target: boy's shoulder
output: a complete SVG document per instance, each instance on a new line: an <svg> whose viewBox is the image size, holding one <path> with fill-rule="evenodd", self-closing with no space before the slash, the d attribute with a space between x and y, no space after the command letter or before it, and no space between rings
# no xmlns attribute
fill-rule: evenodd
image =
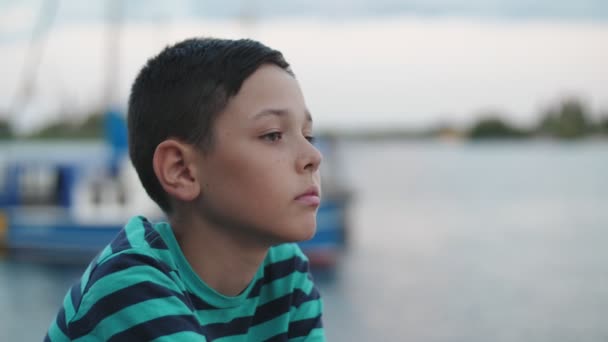
<svg viewBox="0 0 608 342"><path fill-rule="evenodd" d="M122 331L126 334L139 324L159 317L151 317L145 314L135 314L141 308L144 302L153 303L158 307L155 312L167 312L176 311L176 314L181 315L190 311L186 304L180 306L174 305L168 300L160 300L173 297L181 298L181 287L175 276L175 268L172 264L167 245L149 221L142 217L133 217L117 235L88 266L78 282L67 292L60 314L49 330L49 338L54 341L69 340L102 334L109 336Z"/></svg>
<svg viewBox="0 0 608 342"><path fill-rule="evenodd" d="M88 266L81 278L83 294L89 290L97 281L112 275L119 275L123 280L128 277L137 276L141 273L145 277L150 277L149 268L155 269L165 276L169 276L175 270L175 266L170 256L169 247L160 234L146 218L141 216L136 216L131 218L112 240Z"/></svg>
<svg viewBox="0 0 608 342"><path fill-rule="evenodd" d="M123 227L115 237L91 262L81 277L80 282L80 297L85 296L90 292L103 292L116 290L118 285L123 285L127 282L137 283L143 281L150 282L150 280L172 278L176 268L170 255L169 248L159 233L147 219L141 216L135 216Z"/></svg>
<svg viewBox="0 0 608 342"><path fill-rule="evenodd" d="M130 219L114 238L100 253L93 261L91 267L113 261L115 259L146 257L154 259L166 259L169 248L159 232L154 227L152 223L142 216L135 216Z"/></svg>

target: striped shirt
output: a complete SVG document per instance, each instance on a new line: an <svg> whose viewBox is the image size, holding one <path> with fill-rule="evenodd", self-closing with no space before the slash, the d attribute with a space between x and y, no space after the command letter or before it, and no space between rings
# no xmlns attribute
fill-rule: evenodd
<svg viewBox="0 0 608 342"><path fill-rule="evenodd" d="M45 341L248 341L325 341L321 318L322 302L308 271L308 260L296 244L286 244L272 247L249 286L238 296L224 296L207 285L196 275L183 255L168 223L152 224L143 217L134 217L108 246L91 262L79 281L68 291L57 317L48 330Z"/></svg>

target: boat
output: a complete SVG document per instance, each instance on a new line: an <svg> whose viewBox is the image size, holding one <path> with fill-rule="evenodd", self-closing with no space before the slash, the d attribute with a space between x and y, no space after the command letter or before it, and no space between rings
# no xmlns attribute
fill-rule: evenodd
<svg viewBox="0 0 608 342"><path fill-rule="evenodd" d="M106 121L106 139L102 142L76 142L72 141L34 142L18 141L0 144L0 247L15 255L42 257L48 260L80 262L91 258L110 242L132 215L143 215L154 221L164 219L160 209L146 194L128 158L126 146L126 127L123 119L118 112L109 112ZM300 245L314 267L334 266L347 241L347 212L350 195L334 181L323 184L324 195L318 212L316 236ZM325 154L322 178L332 179L329 158ZM331 139L326 140L320 139L318 146L324 154L331 153Z"/></svg>

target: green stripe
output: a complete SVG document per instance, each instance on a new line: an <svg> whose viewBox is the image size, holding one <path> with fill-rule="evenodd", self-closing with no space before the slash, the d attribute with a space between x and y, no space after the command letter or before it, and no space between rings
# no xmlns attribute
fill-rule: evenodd
<svg viewBox="0 0 608 342"><path fill-rule="evenodd" d="M152 342L188 342L197 341L204 342L208 340L205 337L197 333L190 331L185 331L163 336L158 338L151 341Z"/></svg>
<svg viewBox="0 0 608 342"><path fill-rule="evenodd" d="M168 249L165 250L161 249L151 249L149 254L158 259L163 263L164 263L174 270L178 268L177 267L175 260L173 258L172 252ZM184 280L180 280L181 283Z"/></svg>
<svg viewBox="0 0 608 342"><path fill-rule="evenodd" d="M272 247L269 251L269 259L267 256L266 260L272 260L272 263L280 262L291 258L297 256L307 261L308 260L306 257L301 251L298 245L293 243L287 243Z"/></svg>
<svg viewBox="0 0 608 342"><path fill-rule="evenodd" d="M318 316L322 312L323 308L323 304L321 300L312 300L302 304L299 308L292 307L290 310L290 319L292 322L295 321L313 318Z"/></svg>
<svg viewBox="0 0 608 342"><path fill-rule="evenodd" d="M202 325L220 323L227 323L231 321L236 318L250 316L252 316L255 312L256 307L249 301L242 306L230 308L221 309L203 310L199 310L195 312L196 317L200 323Z"/></svg>
<svg viewBox="0 0 608 342"><path fill-rule="evenodd" d="M149 247L144 237L145 233L143 226L128 225L125 229L126 233L126 237L130 244L132 248L135 248L145 246Z"/></svg>
<svg viewBox="0 0 608 342"><path fill-rule="evenodd" d="M183 304L180 299L173 297L166 297L168 298L151 299L125 308L105 318L90 332L89 336L95 336L99 333L100 336L112 336L136 325L161 317L173 315L191 315L192 313L188 307Z"/></svg>
<svg viewBox="0 0 608 342"><path fill-rule="evenodd" d="M51 324L47 333L51 341L56 342L66 341L70 341L70 340L61 330L57 325L57 323L55 319Z"/></svg>
<svg viewBox="0 0 608 342"><path fill-rule="evenodd" d="M64 298L63 305L63 307L65 311L65 321L68 322L70 317L71 317L75 314L75 310L71 297L71 288L67 293Z"/></svg>
<svg viewBox="0 0 608 342"><path fill-rule="evenodd" d="M256 339L261 341L267 339L276 335L280 333L286 332L289 324L289 313L285 313L273 319L254 326L249 328L248 335L250 336L254 336Z"/></svg>
<svg viewBox="0 0 608 342"><path fill-rule="evenodd" d="M307 262L309 262L309 260L308 258L297 244L292 244L293 246L293 254L303 260Z"/></svg>
<svg viewBox="0 0 608 342"><path fill-rule="evenodd" d="M309 277L310 276L306 273L302 273L306 275L306 279L304 280L302 280L301 285L299 288L301 290L309 296L314 288L314 284ZM294 289L296 288L295 286Z"/></svg>
<svg viewBox="0 0 608 342"><path fill-rule="evenodd" d="M252 335L246 334L242 334L238 335L234 335L228 336L212 340L215 342L247 342L253 340L249 337Z"/></svg>
<svg viewBox="0 0 608 342"><path fill-rule="evenodd" d="M159 270L150 266L144 265L140 266L134 266L127 269L110 274L105 276L92 285L88 292L83 296L80 307L77 314L72 321L78 320L87 313L91 306L104 297L124 288L146 281L150 281L175 291L182 292L176 287L176 283Z"/></svg>
<svg viewBox="0 0 608 342"><path fill-rule="evenodd" d="M110 256L112 254L112 250L110 246L111 245L107 245L101 252L98 257L98 263L101 263L106 260L106 258Z"/></svg>
<svg viewBox="0 0 608 342"><path fill-rule="evenodd" d="M87 267L83 273L81 277L80 292L83 293L86 287L89 280L90 275L94 268L106 261L107 258L111 256L112 252L110 245L107 245L100 253L96 259L96 263L91 262Z"/></svg>
<svg viewBox="0 0 608 342"><path fill-rule="evenodd" d="M83 273L82 277L81 275L80 289L80 293L81 295L84 291L89 280L89 277L91 273L93 268L97 266L97 264L89 264L88 266Z"/></svg>
<svg viewBox="0 0 608 342"><path fill-rule="evenodd" d="M291 293L295 290L294 284L304 284L302 290L307 294L309 294L313 284L309 285L304 282L311 283L308 277L307 273L304 273L296 271L286 277L280 278L270 283L263 286L260 292L260 298L261 296L260 304L264 304L275 299L285 295Z"/></svg>

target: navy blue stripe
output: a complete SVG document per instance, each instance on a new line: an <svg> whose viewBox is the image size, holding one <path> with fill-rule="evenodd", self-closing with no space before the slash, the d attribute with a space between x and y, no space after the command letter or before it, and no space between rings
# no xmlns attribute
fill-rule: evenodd
<svg viewBox="0 0 608 342"><path fill-rule="evenodd" d="M84 316L70 324L69 329L74 339L84 336L91 332L102 320L127 307L147 300L170 297L176 297L192 310L193 309L183 294L149 281L146 281L129 286L105 296L92 305Z"/></svg>
<svg viewBox="0 0 608 342"><path fill-rule="evenodd" d="M185 292L186 296L190 301L192 307L196 310L211 310L222 309L218 307L210 304L205 301L194 294L190 292Z"/></svg>
<svg viewBox="0 0 608 342"><path fill-rule="evenodd" d="M253 298L259 296L264 282L264 278L257 279L249 294L248 295L248 299Z"/></svg>
<svg viewBox="0 0 608 342"><path fill-rule="evenodd" d="M295 289L293 292L293 300L291 304L293 306L297 308L301 306L304 303L309 301L316 300L320 299L320 295L316 287L312 287L314 288L308 296L306 293L299 289Z"/></svg>
<svg viewBox="0 0 608 342"><path fill-rule="evenodd" d="M321 328L322 324L321 315L319 314L318 316L313 318L295 321L289 324L288 333L288 338L293 338L305 336L308 336L311 331L316 328Z"/></svg>
<svg viewBox="0 0 608 342"><path fill-rule="evenodd" d="M64 335L69 336L68 332L68 328L66 324L65 315L66 315L65 310L66 309L62 306L60 310L57 315L56 322L56 323L58 327Z"/></svg>
<svg viewBox="0 0 608 342"><path fill-rule="evenodd" d="M290 311L290 307L294 305L293 301L295 296L304 298L301 302L312 300L319 297L318 295L306 296L306 294L300 290L295 290L294 292L280 297L262 305L258 306L253 316L248 316L237 318L227 323L215 323L206 325L202 327L204 331L208 332L208 337L212 339L233 335L243 334L247 333L249 327L264 323L280 316Z"/></svg>
<svg viewBox="0 0 608 342"><path fill-rule="evenodd" d="M50 338L48 334L49 333L47 333L44 338L43 342L52 342L50 339Z"/></svg>
<svg viewBox="0 0 608 342"><path fill-rule="evenodd" d="M147 321L137 325L133 326L128 329L114 335L107 341L118 342L145 341L149 341L164 336L173 334L179 332L189 331L198 333L202 335L199 324L192 315L174 315L170 316L166 316Z"/></svg>
<svg viewBox="0 0 608 342"><path fill-rule="evenodd" d="M291 294L287 294L257 307L252 321L252 325L256 325L273 319L285 313L289 312L291 299Z"/></svg>
<svg viewBox="0 0 608 342"><path fill-rule="evenodd" d="M156 232L149 232L151 233L146 232L144 238L150 247L155 249L168 250L168 246L165 243L161 236Z"/></svg>
<svg viewBox="0 0 608 342"><path fill-rule="evenodd" d="M295 271L298 271L304 273L308 273L308 262L296 256L279 262L270 264L265 267L264 274L264 282L269 283L277 279L279 279L289 275Z"/></svg>
<svg viewBox="0 0 608 342"><path fill-rule="evenodd" d="M172 270L164 263L158 261L158 260L148 256L139 254L121 254L114 257L103 263L96 266L92 271L84 291L85 293L98 281L102 278L113 273L125 270L132 267L139 266L148 266L157 269L169 277Z"/></svg>
<svg viewBox="0 0 608 342"><path fill-rule="evenodd" d="M123 250L131 248L131 245L127 237L125 228L122 228L115 238L111 241L110 246L113 254L117 253Z"/></svg>
<svg viewBox="0 0 608 342"><path fill-rule="evenodd" d="M162 249L167 251L168 247L164 241L159 233L155 230L150 222L146 218L142 218L143 225L145 231L144 238L150 247L157 249Z"/></svg>
<svg viewBox="0 0 608 342"><path fill-rule="evenodd" d="M141 221L143 225L146 230L151 229L152 229L152 225L148 219L146 217L142 216L137 216Z"/></svg>
<svg viewBox="0 0 608 342"><path fill-rule="evenodd" d="M276 318L289 311L292 306L297 308L303 303L318 299L320 298L318 291L312 291L310 295L306 295L301 289L295 289L292 293L284 295L284 296L277 298L262 305L257 308L252 321L252 325L257 325Z"/></svg>
<svg viewBox="0 0 608 342"><path fill-rule="evenodd" d="M286 333L281 333L265 340L263 341L266 342L283 342L288 341L288 334Z"/></svg>
<svg viewBox="0 0 608 342"><path fill-rule="evenodd" d="M237 335L246 334L251 324L252 316L242 317L236 318L229 322L225 323L218 323L208 324L202 327L205 332L206 337L211 341L215 339L231 335Z"/></svg>
<svg viewBox="0 0 608 342"><path fill-rule="evenodd" d="M81 300L82 296L81 289L81 281L80 279L77 283L72 286L70 290L70 294L72 305L75 311L77 310L80 305Z"/></svg>

